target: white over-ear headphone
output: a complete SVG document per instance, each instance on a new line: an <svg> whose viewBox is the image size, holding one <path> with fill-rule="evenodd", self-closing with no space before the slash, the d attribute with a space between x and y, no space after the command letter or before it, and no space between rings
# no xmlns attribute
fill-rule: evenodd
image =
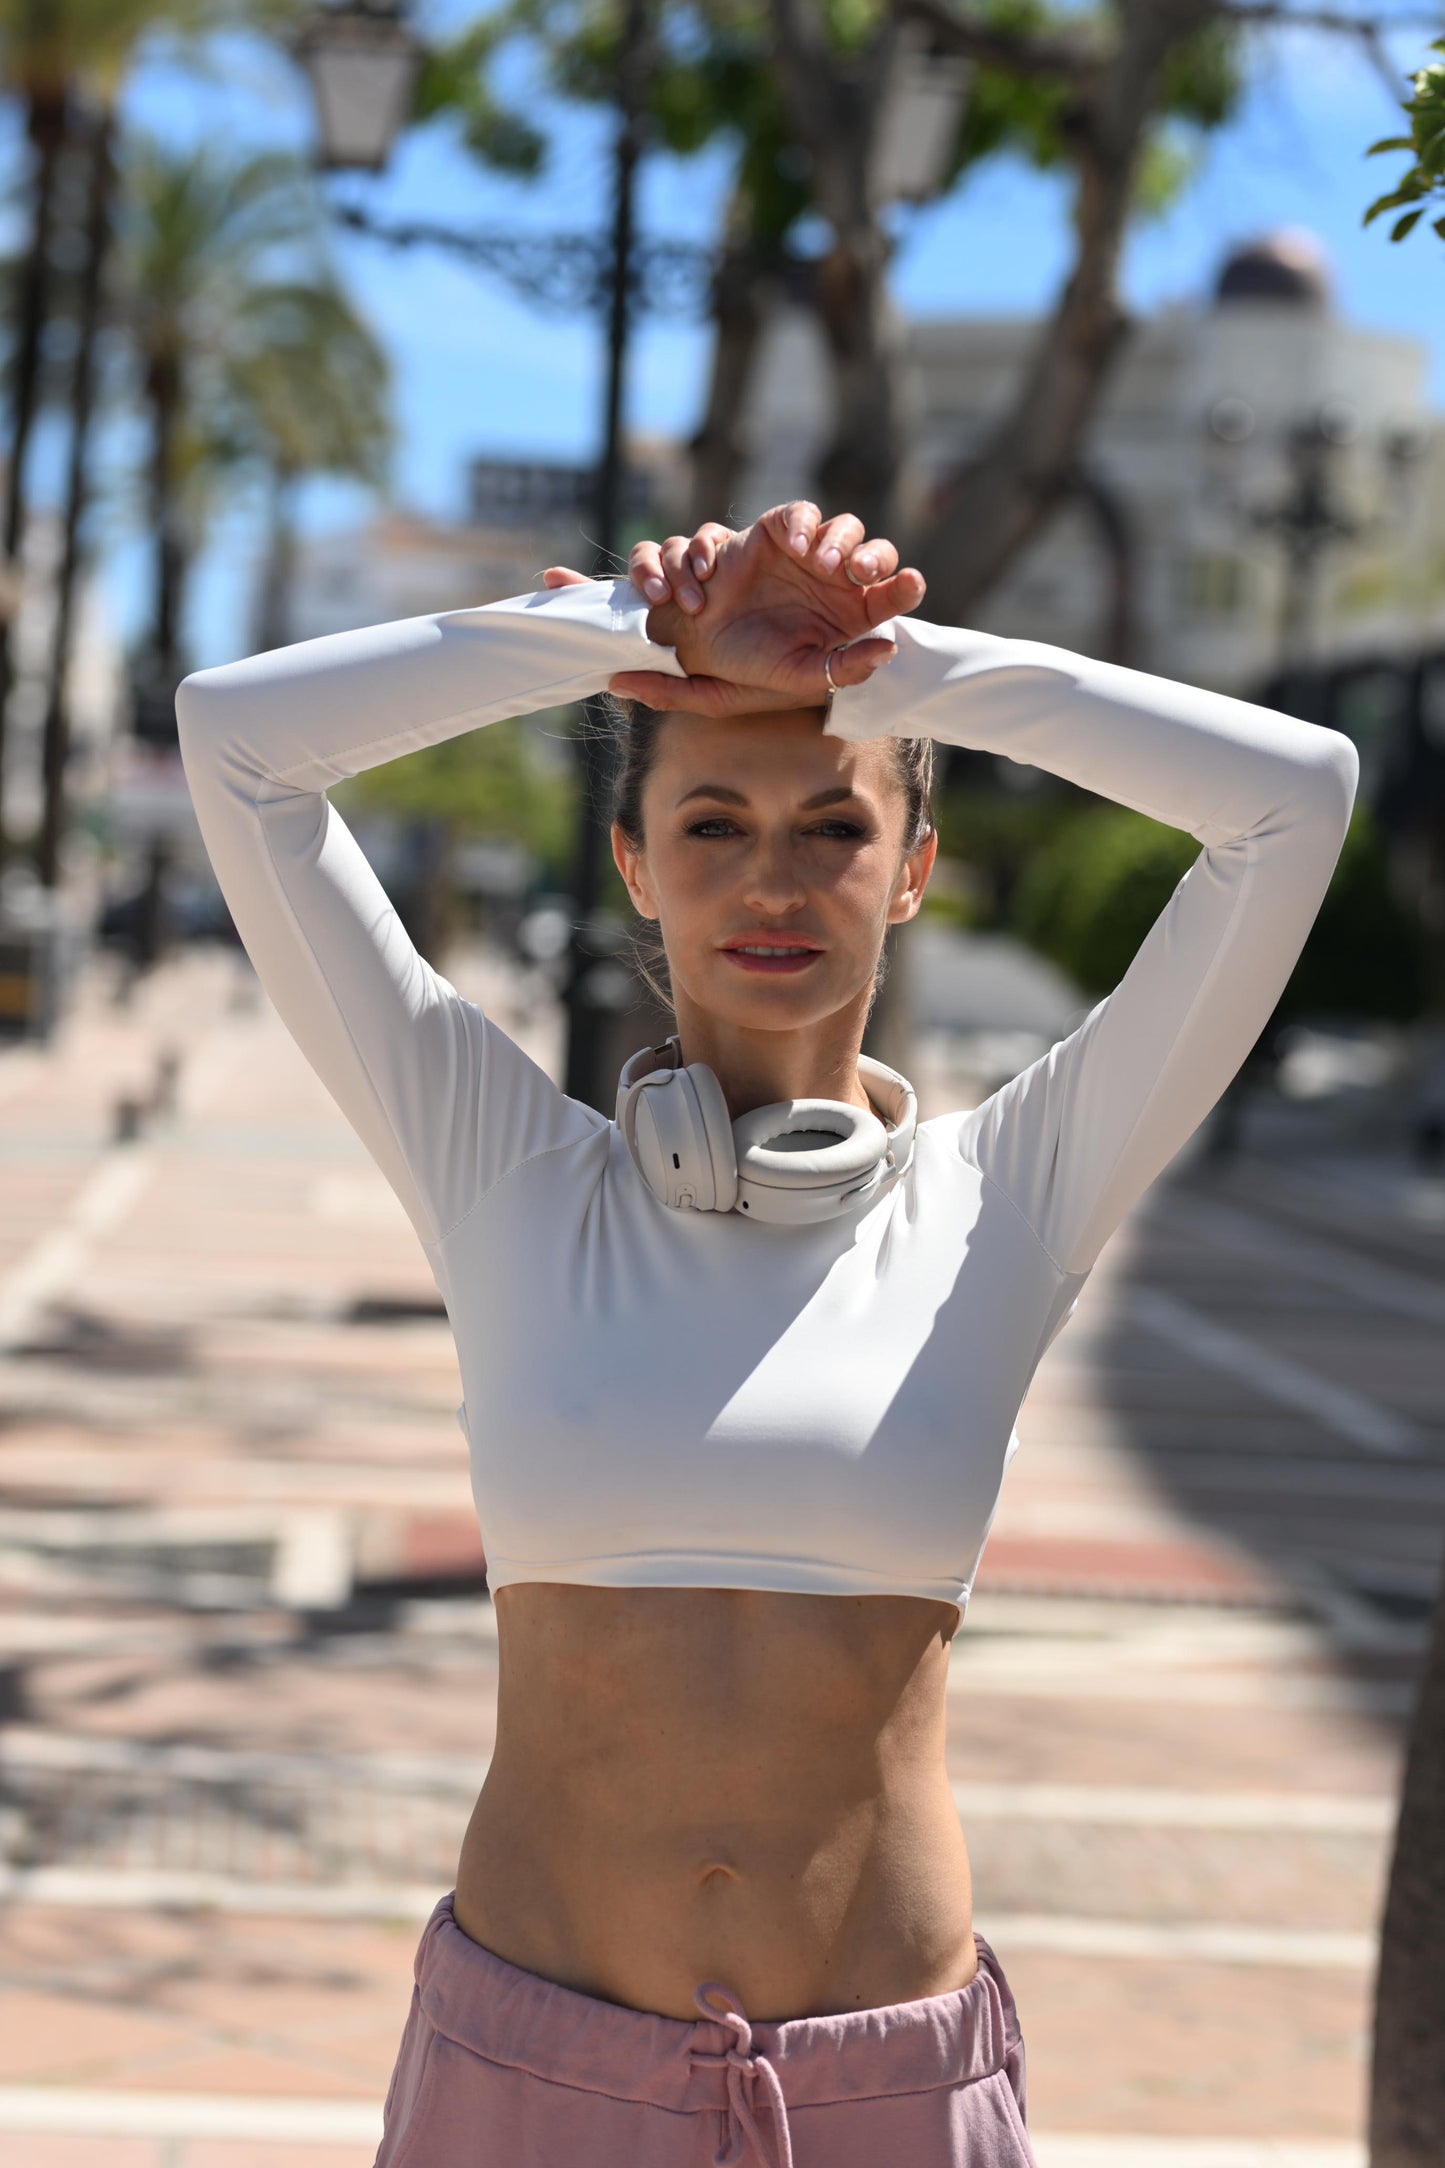
<svg viewBox="0 0 1445 2168"><path fill-rule="evenodd" d="M676 1036L660 1047L643 1049L624 1066L619 1082L616 1120L634 1161L651 1189L666 1205L680 1210L736 1211L772 1224L803 1224L824 1220L876 1190L888 1175L905 1167L911 1155L916 1119L916 1098L905 1078L866 1056L859 1059L859 1076L887 1119L847 1103L818 1099L777 1102L731 1120L717 1075L701 1062L683 1066Z"/></svg>

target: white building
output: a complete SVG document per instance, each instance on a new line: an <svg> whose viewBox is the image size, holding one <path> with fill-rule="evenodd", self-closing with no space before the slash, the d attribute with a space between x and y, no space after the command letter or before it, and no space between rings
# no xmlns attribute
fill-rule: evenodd
<svg viewBox="0 0 1445 2168"><path fill-rule="evenodd" d="M1445 429L1429 401L1424 343L1346 323L1332 309L1324 263L1307 236L1284 234L1231 255L1207 303L1175 306L1138 325L1115 364L1086 453L1086 465L1121 511L1128 528L1135 638L1130 659L1142 667L1231 689L1258 684L1280 665L1291 599L1282 540L1258 522L1281 503L1291 485L1289 435L1317 426L1344 440L1329 457L1332 504L1358 525L1357 537L1320 550L1318 588L1292 643L1318 660L1445 639ZM906 492L916 501L981 445L1015 396L1039 331L1035 318L917 321L906 331L908 406L916 442ZM811 314L793 307L774 320L756 368L747 433L751 455L739 501L746 517L769 503L807 492L831 429L827 354ZM1066 509L988 599L981 621L990 629L1106 653L1111 562L1087 513Z"/></svg>

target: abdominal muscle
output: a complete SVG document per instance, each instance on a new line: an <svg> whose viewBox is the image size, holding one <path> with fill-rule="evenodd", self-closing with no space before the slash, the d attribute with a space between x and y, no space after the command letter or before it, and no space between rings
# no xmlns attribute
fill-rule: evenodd
<svg viewBox="0 0 1445 2168"><path fill-rule="evenodd" d="M968 1983L975 1971L969 1864L944 1764L945 1686L955 1607L918 1598L817 1596L699 1589L600 1589L536 1583L511 1585L496 1594L501 1661L496 1751L461 1850L454 1915L463 1932L508 1962L591 1996L676 2018L695 2019L694 1988L711 1979L731 1986L752 2019L772 2020L874 2007L944 1993Z"/></svg>

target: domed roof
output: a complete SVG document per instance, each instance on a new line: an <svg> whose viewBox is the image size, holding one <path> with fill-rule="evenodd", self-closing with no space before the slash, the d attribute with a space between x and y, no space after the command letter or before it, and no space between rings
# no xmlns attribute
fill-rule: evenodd
<svg viewBox="0 0 1445 2168"><path fill-rule="evenodd" d="M1291 228L1237 247L1226 259L1217 279L1214 298L1217 304L1262 301L1324 309L1329 303L1329 271L1324 251L1313 233Z"/></svg>

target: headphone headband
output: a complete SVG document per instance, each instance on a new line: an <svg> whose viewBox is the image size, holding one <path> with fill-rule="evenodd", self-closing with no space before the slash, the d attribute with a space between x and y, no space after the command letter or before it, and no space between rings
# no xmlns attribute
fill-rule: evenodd
<svg viewBox="0 0 1445 2168"><path fill-rule="evenodd" d="M891 1173L903 1170L911 1157L916 1121L916 1098L905 1077L870 1058L859 1058L859 1075L879 1112L825 1099L777 1102L731 1121L718 1079L705 1063L683 1064L676 1034L662 1046L643 1049L625 1064L618 1083L617 1122L633 1161L659 1199L675 1209L737 1211L772 1224L804 1224L825 1219L873 1193Z"/></svg>

